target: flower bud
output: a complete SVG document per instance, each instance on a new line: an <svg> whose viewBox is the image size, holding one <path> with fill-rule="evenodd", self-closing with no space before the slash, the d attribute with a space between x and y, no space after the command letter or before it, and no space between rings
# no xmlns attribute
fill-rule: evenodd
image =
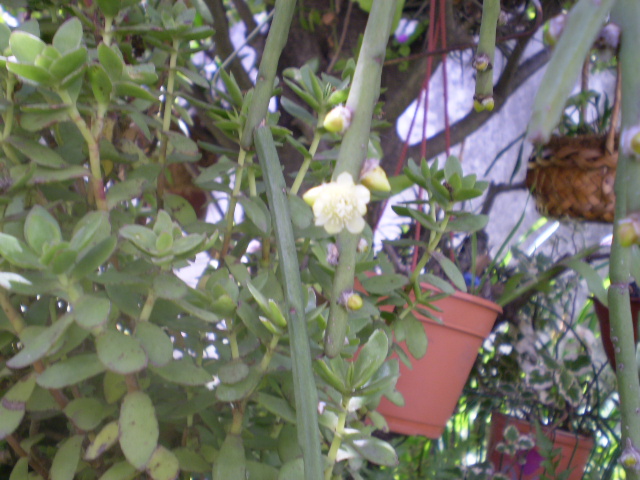
<svg viewBox="0 0 640 480"><path fill-rule="evenodd" d="M616 235L621 246L628 247L637 243L640 238L639 232L640 228L640 225L637 218L635 220L630 214L630 216L620 221L617 226Z"/></svg>
<svg viewBox="0 0 640 480"><path fill-rule="evenodd" d="M343 305L346 309L352 311L356 311L362 308L363 304L363 300L361 296L353 291L349 290L342 293L339 303Z"/></svg>
<svg viewBox="0 0 640 480"><path fill-rule="evenodd" d="M627 439L627 444L625 448L620 456L619 461L625 468L636 472L640 472L640 452L633 444L630 438Z"/></svg>
<svg viewBox="0 0 640 480"><path fill-rule="evenodd" d="M322 190L319 185L319 187L314 187L310 189L305 193L303 195L303 199L309 206L313 207L314 204L318 197L322 194Z"/></svg>
<svg viewBox="0 0 640 480"><path fill-rule="evenodd" d="M369 245L367 241L363 238L361 238L358 243L357 248L357 252L360 253L364 253L368 251L369 249Z"/></svg>
<svg viewBox="0 0 640 480"><path fill-rule="evenodd" d="M347 100L348 94L348 90L336 90L328 97L327 102L328 104L333 106L338 105L345 102Z"/></svg>
<svg viewBox="0 0 640 480"><path fill-rule="evenodd" d="M485 53L479 53L474 57L472 65L475 69L480 72L486 71L486 70L491 68L491 63L489 55Z"/></svg>
<svg viewBox="0 0 640 480"><path fill-rule="evenodd" d="M326 258L329 265L335 266L338 264L339 260L339 250L336 244L334 243L329 243L327 247L327 256Z"/></svg>
<svg viewBox="0 0 640 480"><path fill-rule="evenodd" d="M351 110L344 106L340 105L333 108L325 117L323 124L324 127L327 131L335 133L344 133L350 125L351 119Z"/></svg>
<svg viewBox="0 0 640 480"><path fill-rule="evenodd" d="M478 96L474 96L474 110L477 112L487 111L491 112L495 107L493 96L486 96L482 98Z"/></svg>
<svg viewBox="0 0 640 480"><path fill-rule="evenodd" d="M624 130L623 131L620 138L620 149L624 155L630 156L636 160L640 160L640 126L637 125Z"/></svg>
<svg viewBox="0 0 640 480"><path fill-rule="evenodd" d="M366 187L371 191L389 192L391 189L390 183L384 170L380 167L378 159L367 159L364 164L360 174L360 183Z"/></svg>

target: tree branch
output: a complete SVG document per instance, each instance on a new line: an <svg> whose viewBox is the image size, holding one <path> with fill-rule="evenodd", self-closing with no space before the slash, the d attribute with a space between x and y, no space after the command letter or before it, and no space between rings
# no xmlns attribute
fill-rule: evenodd
<svg viewBox="0 0 640 480"><path fill-rule="evenodd" d="M210 10L213 16L215 33L214 37L216 50L217 55L223 60L229 56L234 52L234 48L231 42L229 34L229 26L225 8L221 0L205 0L206 5ZM249 90L253 85L239 58L236 57L230 64L230 69L239 85L242 90Z"/></svg>
<svg viewBox="0 0 640 480"><path fill-rule="evenodd" d="M492 112L477 113L472 110L464 117L452 125L450 131L452 145L460 142L479 128L503 107L511 94L523 84L535 73L549 61L550 51L542 50L519 65L519 60L528 39L518 42L494 90L494 96L495 106ZM445 151L445 135L443 130L427 140L427 158L432 158ZM402 147L402 143L398 142L395 149L386 153L384 163L388 164L396 161ZM408 148L408 157L418 158L420 154L420 145Z"/></svg>

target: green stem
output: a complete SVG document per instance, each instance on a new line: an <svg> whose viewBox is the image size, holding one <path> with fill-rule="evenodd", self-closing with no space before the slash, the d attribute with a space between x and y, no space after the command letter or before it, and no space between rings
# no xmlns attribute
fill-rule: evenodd
<svg viewBox="0 0 640 480"><path fill-rule="evenodd" d="M629 441L636 450L640 449L640 386L636 361L636 347L633 334L633 319L631 313L628 285L630 280L630 260L631 248L621 247L617 233L618 222L630 212L640 211L640 163L624 154L620 150L615 183L616 202L613 243L611 248L609 302L612 341L616 350L617 376L622 424L621 446L626 446ZM637 28L640 17L640 4L634 0L618 0L611 17L622 28L621 47L619 57L622 75L622 131L631 128L636 128L640 114L640 63L637 59L637 53L640 46L640 33ZM640 472L632 468L626 469L627 480L640 480Z"/></svg>
<svg viewBox="0 0 640 480"><path fill-rule="evenodd" d="M230 198L225 218L225 233L220 255L223 259L228 252L233 228L235 210L237 203L237 199L240 192L243 177L244 167L247 151L241 148L238 155L238 167L236 171L234 187Z"/></svg>
<svg viewBox="0 0 640 480"><path fill-rule="evenodd" d="M333 176L334 182L343 171L350 173L354 181L358 180L360 171L366 156L374 107L379 95L382 67L395 10L396 0L374 0L369 16L348 99L345 106L352 111L352 121L344 136ZM359 238L345 230L339 234L338 240L340 251L340 257L335 273L331 299L328 326L325 336L325 354L331 357L337 356L342 348L347 328L348 312L338 301L342 292L353 289L356 257L355 253Z"/></svg>
<svg viewBox="0 0 640 480"><path fill-rule="evenodd" d="M273 220L280 265L278 270L281 276L289 312L288 330L290 339L298 437L303 453L306 480L322 480L323 464L321 454L317 407L318 397L311 361L311 354L304 309L305 304L298 260L295 254L296 247L288 201L285 181L271 132L268 127L259 127L255 133L255 144L265 181L269 206Z"/></svg>
<svg viewBox="0 0 640 480"><path fill-rule="evenodd" d="M331 480L334 465L335 465L340 445L341 445L348 412L348 406L350 399L349 397L344 397L342 404L342 410L339 415L334 435L328 454L328 465L325 470L325 480Z"/></svg>
<svg viewBox="0 0 640 480"><path fill-rule="evenodd" d="M14 88L16 83L16 79L14 75L9 73L6 80L6 98L9 103L9 105L7 109L3 115L4 127L2 135L2 141L6 140L10 135L12 130L14 118L14 107L13 98Z"/></svg>
<svg viewBox="0 0 640 480"><path fill-rule="evenodd" d="M164 167L166 163L166 158L168 146L168 136L167 134L170 130L173 105L175 97L174 95L175 77L180 41L176 39L173 42L169 63L169 69L165 99L163 117L160 151L159 160L160 165Z"/></svg>
<svg viewBox="0 0 640 480"><path fill-rule="evenodd" d="M477 72L475 94L477 99L480 100L493 96L493 66L495 53L496 33L498 19L500 12L500 0L484 0L478 47L476 56L485 55L489 58L489 65L485 70Z"/></svg>
<svg viewBox="0 0 640 480"><path fill-rule="evenodd" d="M268 34L259 69L256 84L249 109L245 126L241 136L240 145L245 150L249 149L253 141L254 129L266 118L269 102L272 95L279 58L287 40L291 22L295 8L296 0L276 0L274 18Z"/></svg>
<svg viewBox="0 0 640 480"><path fill-rule="evenodd" d="M108 211L106 200L104 186L101 171L101 165L99 147L96 139L78 110L75 102L66 90L61 90L57 92L63 102L69 104L68 110L68 114L71 120L79 130L88 147L92 189L98 209L102 211Z"/></svg>
<svg viewBox="0 0 640 480"><path fill-rule="evenodd" d="M302 183L319 145L322 136L318 129L321 125L319 124L314 135L312 142L309 149L309 156L305 158L297 174L293 184L290 191L290 195L297 195L297 194ZM324 113L322 110L319 114L319 118L324 118Z"/></svg>
<svg viewBox="0 0 640 480"><path fill-rule="evenodd" d="M267 370L280 339L280 335L273 335L273 336L261 361L259 368L260 372L264 374Z"/></svg>
<svg viewBox="0 0 640 480"><path fill-rule="evenodd" d="M0 289L0 307L3 311L5 315L8 319L16 335L20 336L20 335L26 326L24 321L22 317L13 306L4 291Z"/></svg>
<svg viewBox="0 0 640 480"><path fill-rule="evenodd" d="M413 285L419 276L423 268L424 268L436 249L440 242L450 219L450 215L446 215L440 225L441 229L440 231L430 231L430 240L424 253L411 275L409 285ZM432 206L432 210L434 210L433 205Z"/></svg>
<svg viewBox="0 0 640 480"><path fill-rule="evenodd" d="M12 74L8 72L6 83L6 98L9 103L9 106L3 115L4 127L1 138L2 146L4 153L10 159L14 165L20 164L20 160L18 159L10 145L5 142L9 137L12 131L14 120L14 110L13 95L16 82L16 77Z"/></svg>
<svg viewBox="0 0 640 480"><path fill-rule="evenodd" d="M114 18L110 16L105 16L105 26L103 36L103 41L105 45L110 46L113 35L113 22Z"/></svg>
<svg viewBox="0 0 640 480"><path fill-rule="evenodd" d="M256 183L255 172L253 168L251 166L253 162L253 161L252 157L249 157L248 161L249 167L247 173L248 176L249 190L250 197L256 197L257 195L257 188Z"/></svg>
<svg viewBox="0 0 640 480"><path fill-rule="evenodd" d="M148 295L139 317L139 321L144 322L148 322L154 307L156 299L156 294L151 290Z"/></svg>

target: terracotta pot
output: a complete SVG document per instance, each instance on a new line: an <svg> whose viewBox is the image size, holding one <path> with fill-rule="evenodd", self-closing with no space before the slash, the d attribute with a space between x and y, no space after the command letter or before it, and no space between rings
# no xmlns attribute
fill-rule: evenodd
<svg viewBox="0 0 640 480"><path fill-rule="evenodd" d="M427 354L418 360L411 356L403 341L400 345L411 359L412 369L400 362L400 375L396 388L403 394L405 406L399 407L383 397L377 410L386 418L390 431L408 435L422 435L432 438L440 438L447 422L453 413L482 343L491 331L496 318L502 310L496 303L465 293L457 292L434 303L442 312L433 312L435 316L442 318L441 324L414 311L414 315L424 326L428 341ZM422 284L423 289L439 290L427 284Z"/></svg>
<svg viewBox="0 0 640 480"><path fill-rule="evenodd" d="M545 470L539 463L541 459L540 455L535 448L528 452L523 452L524 458L516 458L505 455L495 450L497 443L503 440L504 429L509 425L514 425L521 434L535 434L535 429L529 422L499 413L493 413L489 443L488 458L493 463L496 472L500 472L507 475L510 480L538 480ZM552 440L554 450L559 449L558 458L558 467L555 473L560 473L571 470L567 480L579 480L583 478L584 470L594 445L593 439L558 429L552 429L548 427L543 427L546 436Z"/></svg>
<svg viewBox="0 0 640 480"><path fill-rule="evenodd" d="M594 299L594 309L599 321L601 333L601 338L603 343L604 349L610 364L614 371L616 370L615 354L613 344L611 338L611 333L609 315L609 309L595 298ZM631 297L630 300L633 323L634 337L634 341L637 345L638 339L638 317L640 313L640 298L636 297Z"/></svg>

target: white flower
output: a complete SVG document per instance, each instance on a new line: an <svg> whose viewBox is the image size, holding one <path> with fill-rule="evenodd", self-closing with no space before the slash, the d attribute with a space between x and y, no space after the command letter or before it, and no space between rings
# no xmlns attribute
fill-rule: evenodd
<svg viewBox="0 0 640 480"><path fill-rule="evenodd" d="M342 172L335 182L326 183L311 189L304 194L303 198L313 209L316 226L323 226L329 234L336 234L346 227L348 231L355 234L363 231L365 225L364 216L366 212L366 206L370 199L370 191L362 185L355 185L352 176L346 172Z"/></svg>

